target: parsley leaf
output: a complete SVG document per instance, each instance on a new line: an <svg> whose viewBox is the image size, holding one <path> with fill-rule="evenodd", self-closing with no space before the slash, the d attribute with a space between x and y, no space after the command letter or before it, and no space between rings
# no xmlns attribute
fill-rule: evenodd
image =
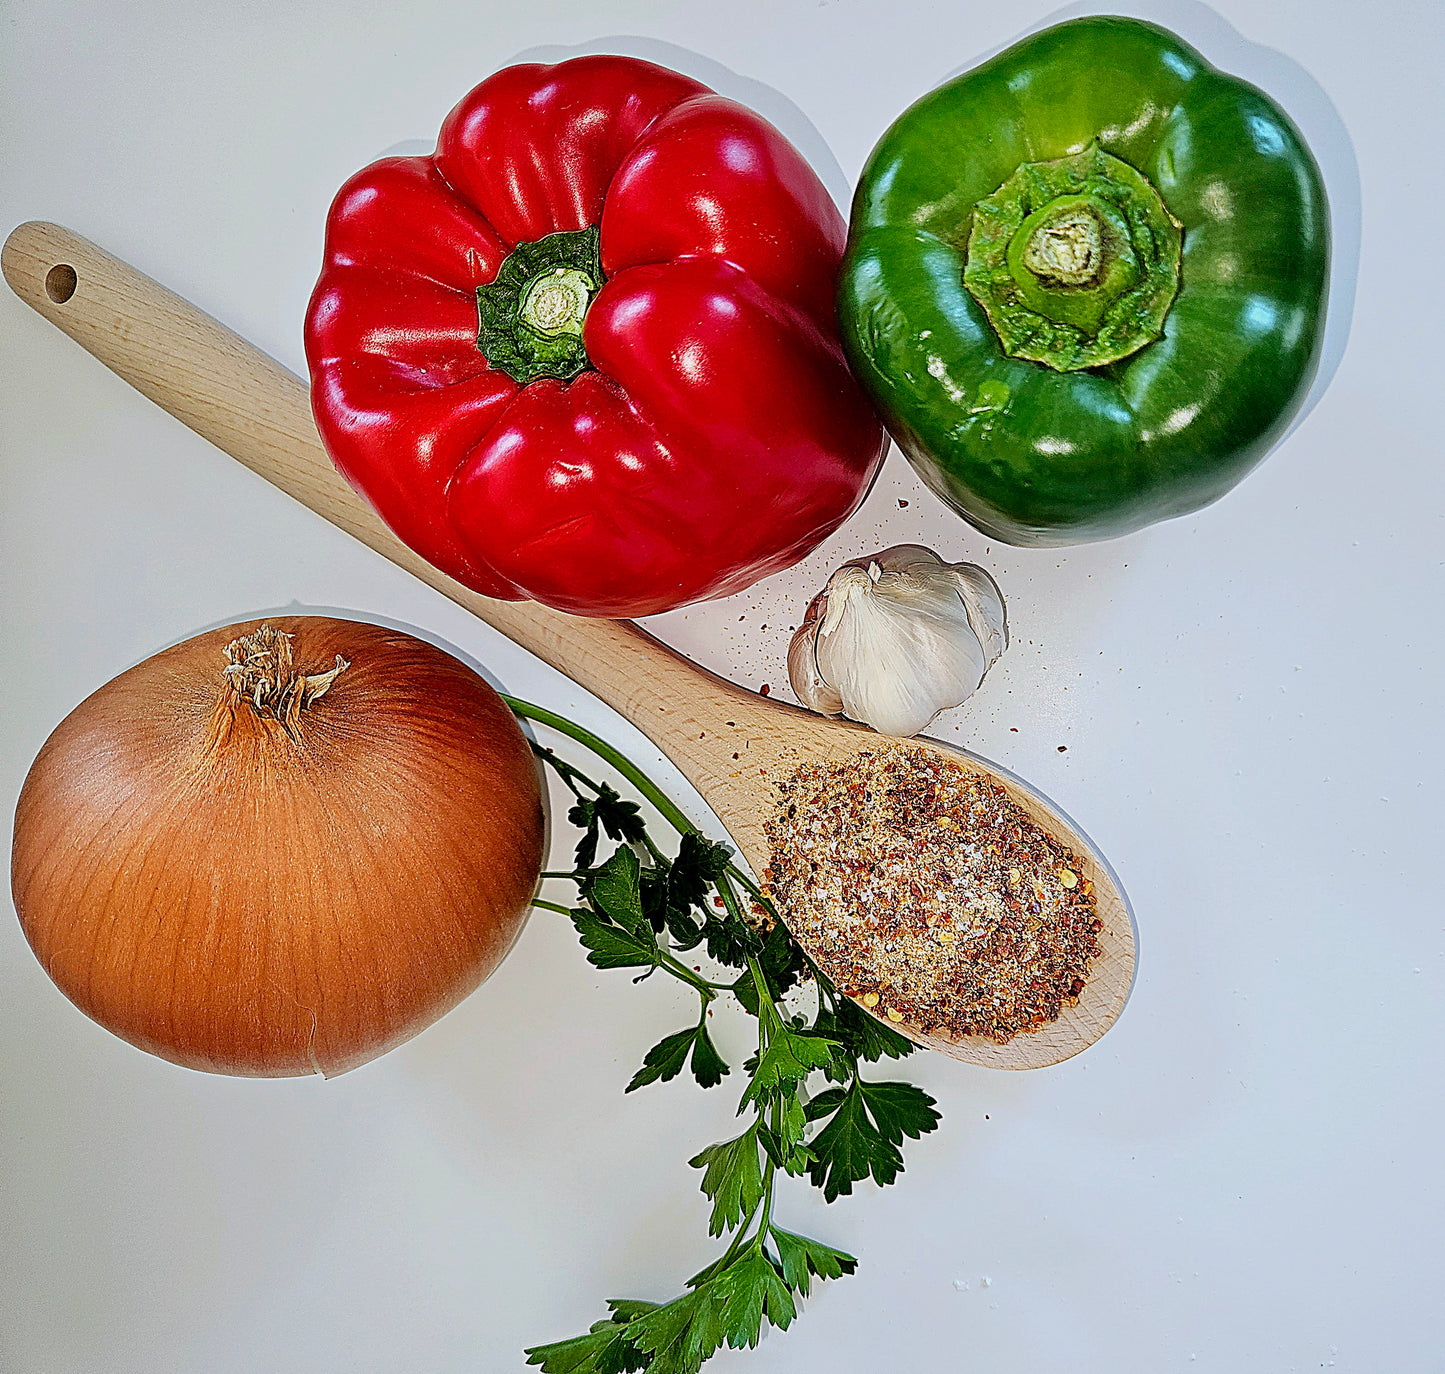
<svg viewBox="0 0 1445 1374"><path fill-rule="evenodd" d="M595 861L600 829L619 842L640 843L646 834L646 825L635 802L623 800L615 790L605 783L599 785L595 796L578 798L568 812L568 820L584 832L575 849L575 860L578 870L590 869Z"/></svg>
<svg viewBox="0 0 1445 1374"><path fill-rule="evenodd" d="M838 1196L851 1194L853 1183L871 1176L881 1187L892 1183L904 1166L899 1146L906 1134L915 1138L935 1128L940 1118L933 1108L933 1099L913 1085L905 1083L868 1083L856 1078L848 1089L831 1088L810 1101L806 1112L812 1121L831 1115L823 1129L808 1143L815 1156L809 1170L812 1182L823 1189L825 1200L832 1203Z"/></svg>
<svg viewBox="0 0 1445 1374"><path fill-rule="evenodd" d="M706 913L703 930L709 956L717 962L729 967L744 968L749 957L760 953L763 943L759 935L740 914L724 906L705 907Z"/></svg>
<svg viewBox="0 0 1445 1374"><path fill-rule="evenodd" d="M841 1087L832 1087L815 1095L806 1103L805 1112L807 1121L814 1122L825 1118L833 1114L844 1100L847 1090Z"/></svg>
<svg viewBox="0 0 1445 1374"><path fill-rule="evenodd" d="M779 998L786 994L800 979L807 970L806 956L781 921L777 921L769 932L758 960L774 997Z"/></svg>
<svg viewBox="0 0 1445 1374"><path fill-rule="evenodd" d="M540 1366L544 1374L596 1374L599 1369L598 1358L606 1348L625 1338L610 1321L605 1327L612 1329L595 1330L585 1335L545 1345L527 1348L526 1352L528 1366Z"/></svg>
<svg viewBox="0 0 1445 1374"><path fill-rule="evenodd" d="M698 1025L691 1062L691 1069L695 1079L704 1089L717 1086L730 1071L730 1067L716 1049L705 1023Z"/></svg>
<svg viewBox="0 0 1445 1374"><path fill-rule="evenodd" d="M583 895L616 924L640 938L654 940L653 933L642 911L640 885L640 863L636 853L626 846L620 846L601 867L593 872L583 885Z"/></svg>
<svg viewBox="0 0 1445 1374"><path fill-rule="evenodd" d="M936 1128L942 1117L934 1110L935 1100L914 1084L900 1081L876 1082L858 1080L858 1085L869 1111L881 1135L893 1145L901 1145L905 1136L916 1139Z"/></svg>
<svg viewBox="0 0 1445 1374"><path fill-rule="evenodd" d="M806 1121L804 1106L795 1092L782 1098L779 1104L779 1127L777 1131L765 1123L760 1129L760 1140L771 1161L791 1175L799 1175L805 1172L813 1157L812 1152L802 1142Z"/></svg>
<svg viewBox="0 0 1445 1374"><path fill-rule="evenodd" d="M612 924L596 913L585 908L572 909L570 917L582 943L588 951L588 962L600 969L642 966L652 967L658 963L658 949L650 937L646 939Z"/></svg>
<svg viewBox="0 0 1445 1374"><path fill-rule="evenodd" d="M772 995L779 998L792 988L807 969L805 956L782 923L778 921L769 932L757 956ZM750 1015L757 1016L759 1000L753 980L751 968L747 968L733 986L733 991Z"/></svg>
<svg viewBox="0 0 1445 1374"><path fill-rule="evenodd" d="M900 1152L880 1134L869 1118L855 1081L854 1086L842 1094L841 1101L831 1118L810 1144L815 1156L810 1172L812 1183L823 1188L825 1200L831 1202L841 1195L851 1194L853 1183L871 1176L881 1185L891 1184L903 1166ZM818 1098L809 1106L817 1106Z"/></svg>
<svg viewBox="0 0 1445 1374"><path fill-rule="evenodd" d="M578 869L590 869L594 863L599 839L599 826L611 838L620 842L640 843L646 834L646 826L636 802L623 800L613 788L604 783L600 785L594 797L578 799L568 812L568 821L584 832L576 847L575 858Z"/></svg>
<svg viewBox="0 0 1445 1374"><path fill-rule="evenodd" d="M626 1374L630 1371L644 1371L648 1369L647 1356L630 1341L624 1326L614 1319L596 1322L587 1335L527 1349L528 1365L541 1365L542 1374Z"/></svg>
<svg viewBox="0 0 1445 1374"><path fill-rule="evenodd" d="M666 1037L647 1051L642 1065L624 1090L629 1093L654 1081L668 1082L681 1072L693 1047L698 1028L691 1027Z"/></svg>
<svg viewBox="0 0 1445 1374"><path fill-rule="evenodd" d="M660 859L641 877L642 907L655 931L666 929L678 949L691 950L703 940L707 919L706 903L710 889L725 872L734 852L727 845L709 841L695 831L682 835L679 852L673 860ZM702 909L703 919L699 920L693 913Z"/></svg>
<svg viewBox="0 0 1445 1374"><path fill-rule="evenodd" d="M873 1062L883 1057L903 1058L920 1048L916 1043L880 1022L847 997L837 994L836 1011L820 1010L814 1024L815 1031L838 1041L843 1049L845 1059L852 1058ZM839 1078L847 1078L850 1067L845 1063L840 1066Z"/></svg>
<svg viewBox="0 0 1445 1374"><path fill-rule="evenodd" d="M691 1167L705 1169L701 1189L713 1202L708 1234L715 1236L736 1228L761 1200L763 1191L758 1135L758 1126L756 1122L738 1137L709 1146L689 1161Z"/></svg>
<svg viewBox="0 0 1445 1374"><path fill-rule="evenodd" d="M669 905L665 908L664 921L667 930L676 948L685 952L697 946L703 939L703 925L688 913Z"/></svg>
<svg viewBox="0 0 1445 1374"><path fill-rule="evenodd" d="M854 1257L815 1240L798 1235L773 1225L769 1230L776 1245L784 1282L792 1291L805 1298L810 1295L812 1275L825 1280L855 1272L857 1263Z"/></svg>
<svg viewBox="0 0 1445 1374"><path fill-rule="evenodd" d="M753 1080L743 1095L739 1110L750 1104L760 1104L792 1089L812 1072L825 1067L832 1062L832 1042L793 1032L785 1028L771 1038L753 1074Z"/></svg>
<svg viewBox="0 0 1445 1374"><path fill-rule="evenodd" d="M568 821L585 832L577 842L574 852L574 861L578 870L586 871L594 865L600 836L595 810L595 802L589 799L579 799L568 811Z"/></svg>
<svg viewBox="0 0 1445 1374"><path fill-rule="evenodd" d="M640 894L642 910L654 932L660 934L667 924L667 870L664 862L642 870L640 878Z"/></svg>
<svg viewBox="0 0 1445 1374"><path fill-rule="evenodd" d="M762 1251L760 1246L749 1246L739 1258L712 1279L711 1284L721 1305L721 1318L729 1346L735 1349L756 1346L760 1338L763 1317L781 1330L785 1330L796 1316L796 1308L791 1294L773 1263Z"/></svg>
<svg viewBox="0 0 1445 1374"><path fill-rule="evenodd" d="M709 1088L717 1085L731 1070L717 1050L704 1022L666 1037L646 1053L643 1064L624 1091L629 1092L655 1081L668 1082L680 1073L691 1051L693 1073L700 1086Z"/></svg>
<svg viewBox="0 0 1445 1374"><path fill-rule="evenodd" d="M653 1357L645 1367L649 1374L696 1374L702 1365L723 1343L724 1333L715 1293L710 1285L704 1285L638 1316L626 1325L627 1338L639 1349Z"/></svg>
<svg viewBox="0 0 1445 1374"><path fill-rule="evenodd" d="M681 837L679 852L670 867L668 885L668 905L682 913L704 907L710 888L725 874L734 852L724 843L710 841L697 832L688 832Z"/></svg>
<svg viewBox="0 0 1445 1374"><path fill-rule="evenodd" d="M597 817L608 835L615 840L628 843L641 843L646 835L646 824L641 818L639 805L635 802L622 799L614 789L604 783L600 786L594 803Z"/></svg>
<svg viewBox="0 0 1445 1374"><path fill-rule="evenodd" d="M738 1111L751 1104L759 1106L791 1091L813 1071L827 1067L833 1062L835 1042L811 1035L797 1032L784 1023L771 999L759 1004L759 1019L767 1037L767 1044L752 1071L752 1080L741 1099Z"/></svg>
<svg viewBox="0 0 1445 1374"><path fill-rule="evenodd" d="M785 1331L797 1316L795 1297L809 1296L813 1277L828 1279L855 1272L856 1260L847 1253L772 1225L767 1231L778 1251L777 1261L764 1250L760 1234L734 1260L715 1262L689 1282L691 1291L665 1304L611 1299L611 1318L594 1324L588 1335L527 1350L529 1365L542 1365L542 1374L621 1374L645 1370L649 1374L694 1374L724 1342L734 1350L758 1345L764 1321Z"/></svg>
<svg viewBox="0 0 1445 1374"><path fill-rule="evenodd" d="M621 1323L628 1322L641 1315L656 1308L659 1304L643 1300L619 1299L609 1299L607 1305L612 1314L611 1321Z"/></svg>

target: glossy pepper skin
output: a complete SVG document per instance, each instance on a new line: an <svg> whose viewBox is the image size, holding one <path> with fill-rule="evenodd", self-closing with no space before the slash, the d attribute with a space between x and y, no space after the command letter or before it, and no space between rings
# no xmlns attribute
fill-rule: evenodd
<svg viewBox="0 0 1445 1374"><path fill-rule="evenodd" d="M804 556L860 503L887 447L882 424L850 374L837 336L833 294L847 226L802 155L758 115L681 75L629 57L585 56L553 66L523 65L499 71L466 96L445 121L434 156L384 159L356 174L337 195L328 219L324 265L307 314L306 342L317 425L335 464L407 544L462 583L494 598L532 598L577 614L630 617L736 591ZM546 308L527 306L532 328L574 350L580 375L519 380L480 351L479 300L531 300L526 286L506 297L504 280L526 281L531 257L561 243L585 266ZM599 226L601 283L589 277L598 257L581 232ZM519 245L512 271L497 274Z"/></svg>
<svg viewBox="0 0 1445 1374"><path fill-rule="evenodd" d="M840 326L851 363L923 480L961 515L989 535L1017 545L1056 545L1110 538L1199 508L1223 495L1265 456L1299 406L1317 365L1326 300L1330 230L1328 204L1318 168L1292 123L1265 94L1215 69L1168 31L1134 19L1088 17L1039 32L921 99L889 129L869 159L857 189L839 295ZM1022 166L1081 154L1092 146L1127 163L1146 177L1183 234L1176 288L1159 336L1116 362L1069 371L1006 353L989 316L964 283L977 207Z"/></svg>

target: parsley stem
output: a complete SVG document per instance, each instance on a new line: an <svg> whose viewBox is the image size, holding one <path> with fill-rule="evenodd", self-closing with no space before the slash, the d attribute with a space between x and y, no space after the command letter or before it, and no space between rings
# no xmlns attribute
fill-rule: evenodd
<svg viewBox="0 0 1445 1374"><path fill-rule="evenodd" d="M560 779L580 802L585 799L581 790L577 785L578 780L592 787L595 792L599 786L583 775L576 768L557 757L551 750L545 749L532 742L532 749L535 755L554 770Z"/></svg>
<svg viewBox="0 0 1445 1374"><path fill-rule="evenodd" d="M717 991L732 991L732 984L709 981L690 969L673 955L665 950L659 949L660 967L695 988L703 998L705 1004L713 1000ZM571 917L572 908L534 896L531 906L551 911ZM579 878L578 874L543 874L543 876Z"/></svg>
<svg viewBox="0 0 1445 1374"><path fill-rule="evenodd" d="M668 951L659 948L660 966L681 980L686 982L698 990L705 1000L709 1002L714 998L714 989L727 990L729 985L712 983L690 969Z"/></svg>
<svg viewBox="0 0 1445 1374"><path fill-rule="evenodd" d="M751 1224L762 1204L761 1198L747 1212L740 1221L736 1234L716 1267L719 1271L726 1268L739 1251L743 1248L744 1242L748 1240Z"/></svg>
<svg viewBox="0 0 1445 1374"><path fill-rule="evenodd" d="M571 908L536 897L531 900L531 906L556 912L563 915L571 916Z"/></svg>
<svg viewBox="0 0 1445 1374"><path fill-rule="evenodd" d="M674 803L639 769L616 749L594 733L546 709L502 693L502 699L515 714L548 726L578 741L600 757L630 782L680 834L695 833L697 829Z"/></svg>
<svg viewBox="0 0 1445 1374"><path fill-rule="evenodd" d="M726 909L733 918L744 924L748 924L742 910L741 904L732 886L728 872L724 873L717 880L715 885L723 900Z"/></svg>
<svg viewBox="0 0 1445 1374"><path fill-rule="evenodd" d="M761 903L765 903L766 901L759 886L744 872L736 864L729 864L727 868L727 875L733 878L756 900Z"/></svg>
<svg viewBox="0 0 1445 1374"><path fill-rule="evenodd" d="M546 709L502 693L502 699L515 714L557 730L581 743L621 773L659 812L681 834L702 833L641 770L611 745L590 731ZM560 777L580 800L581 795L572 780L578 779L597 791L600 786L573 766L559 759L549 750L540 750L540 755L558 771ZM725 874L739 883L754 900L767 905L760 886L735 863L729 863ZM644 836L644 842L655 859L659 857L659 852L649 837ZM742 915L738 908L733 914Z"/></svg>
<svg viewBox="0 0 1445 1374"><path fill-rule="evenodd" d="M762 1205L762 1216L757 1235L760 1244L766 1241L770 1223L771 1211L774 1197L777 1167L769 1155L765 1161L764 1186L764 1195ZM773 1129L776 1139L781 1137L781 1114L780 1105L775 1104Z"/></svg>

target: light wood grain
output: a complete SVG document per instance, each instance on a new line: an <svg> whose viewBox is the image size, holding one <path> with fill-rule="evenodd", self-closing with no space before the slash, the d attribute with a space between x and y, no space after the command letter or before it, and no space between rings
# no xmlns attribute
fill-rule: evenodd
<svg viewBox="0 0 1445 1374"><path fill-rule="evenodd" d="M130 384L230 455L369 547L412 573L596 695L653 739L711 806L755 872L762 873L769 857L764 825L774 803L776 783L805 761L838 760L879 744L877 734L760 697L693 664L630 622L577 618L532 603L493 601L458 585L399 542L330 464L313 422L304 382L186 301L83 238L57 225L31 221L11 232L0 259L5 278L18 295ZM1014 1070L1058 1063L1094 1043L1120 1015L1133 981L1135 938L1127 900L1102 855L1052 803L1021 781L969 754L926 740L963 766L995 778L1033 818L1080 855L1083 875L1094 882L1104 926L1102 955L1078 1004L1053 1024L1001 1046L974 1038L946 1042L902 1025L916 1040L969 1063Z"/></svg>

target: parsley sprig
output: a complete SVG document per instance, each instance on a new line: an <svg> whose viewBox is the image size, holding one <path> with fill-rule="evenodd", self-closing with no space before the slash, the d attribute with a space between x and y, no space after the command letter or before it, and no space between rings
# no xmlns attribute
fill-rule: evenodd
<svg viewBox="0 0 1445 1374"><path fill-rule="evenodd" d="M766 1323L786 1330L815 1281L854 1273L857 1261L849 1253L782 1228L773 1219L778 1174L808 1178L830 1203L864 1179L891 1184L903 1169L902 1142L933 1130L940 1120L932 1099L912 1083L864 1079L859 1064L904 1057L917 1047L843 997L792 938L726 844L707 839L633 763L593 733L544 709L506 697L518 715L555 729L592 750L633 786L679 833L678 849L669 855L652 839L638 805L545 748L533 747L574 796L567 818L580 830L573 871L543 875L574 882L578 904L534 903L569 917L594 967L639 969L638 983L661 970L692 988L699 998L698 1019L649 1048L625 1091L675 1079L687 1068L703 1088L715 1087L732 1072L708 1033L708 1010L721 994L730 994L757 1023L757 1050L745 1062L738 1114L747 1120L740 1134L702 1149L688 1162L701 1172L701 1190L711 1203L709 1235L732 1237L720 1257L686 1281L683 1294L663 1303L616 1299L585 1335L528 1349L528 1362L546 1374L694 1374L720 1347L755 1347ZM817 988L817 1007L811 1018L788 1009L784 997L809 975ZM731 978L708 978L677 956L701 947ZM820 1078L830 1085L813 1094L809 1086ZM599 863L604 838L614 846Z"/></svg>

